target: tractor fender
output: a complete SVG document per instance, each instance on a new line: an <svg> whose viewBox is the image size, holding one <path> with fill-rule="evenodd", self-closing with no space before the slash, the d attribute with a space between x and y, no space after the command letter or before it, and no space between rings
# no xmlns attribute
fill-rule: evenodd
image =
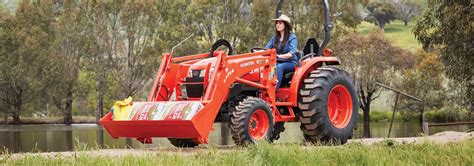
<svg viewBox="0 0 474 166"><path fill-rule="evenodd" d="M292 78L291 84L290 87L290 102L292 102L294 107L296 107L298 103L297 102L298 92L301 86L302 86L302 82L307 76L310 72L325 64L326 65L340 65L340 60L336 57L334 57L330 56L332 57L315 57L310 59L304 60L306 61L301 62L301 66L296 69Z"/></svg>

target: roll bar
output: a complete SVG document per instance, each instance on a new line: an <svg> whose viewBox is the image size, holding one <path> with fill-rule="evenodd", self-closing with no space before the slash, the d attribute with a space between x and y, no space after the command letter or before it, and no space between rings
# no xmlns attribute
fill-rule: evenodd
<svg viewBox="0 0 474 166"><path fill-rule="evenodd" d="M329 8L329 4L327 0L322 0L323 5L324 23L324 39L322 43L318 52L318 55L321 56L330 39L330 32L333 28L333 24L332 22L329 13L330 15Z"/></svg>

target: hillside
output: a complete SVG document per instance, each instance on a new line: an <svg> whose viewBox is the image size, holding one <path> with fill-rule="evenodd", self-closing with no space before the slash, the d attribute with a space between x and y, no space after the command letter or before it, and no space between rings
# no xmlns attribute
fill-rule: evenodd
<svg viewBox="0 0 474 166"><path fill-rule="evenodd" d="M407 27L404 25L402 21L396 20L398 21L395 21L390 24L386 25L385 30L385 36L395 43L394 44L404 49L405 49L409 50L413 52L422 47L422 45L418 43L418 42L415 37L416 36L412 33L412 29L414 26L415 22L413 21L409 22ZM361 34L368 35L369 32L375 28L377 28L374 24L367 22L362 22L362 24L358 26L358 30Z"/></svg>

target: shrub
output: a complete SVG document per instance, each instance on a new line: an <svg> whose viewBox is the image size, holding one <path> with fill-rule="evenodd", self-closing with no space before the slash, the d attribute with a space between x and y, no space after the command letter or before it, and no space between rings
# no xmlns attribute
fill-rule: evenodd
<svg viewBox="0 0 474 166"><path fill-rule="evenodd" d="M469 111L466 109L455 110L447 108L442 108L436 110L428 111L425 113L425 117L428 122L445 122L462 121L466 121L470 119Z"/></svg>

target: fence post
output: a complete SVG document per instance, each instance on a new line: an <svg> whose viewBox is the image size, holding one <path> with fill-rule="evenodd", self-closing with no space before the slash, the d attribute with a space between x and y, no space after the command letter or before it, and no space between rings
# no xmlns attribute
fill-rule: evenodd
<svg viewBox="0 0 474 166"><path fill-rule="evenodd" d="M400 94L404 96L408 97L414 100L421 102L423 102L424 101L408 94L395 89L385 85L378 82L375 82L376 85L393 91L397 93L396 95L396 99L393 112L392 115L392 119L390 125L389 131L388 134L388 139L390 136L392 127L394 119L395 114L397 107L399 96ZM423 114L423 112L421 113ZM425 115L421 115L423 116ZM424 117L423 118L424 120Z"/></svg>
<svg viewBox="0 0 474 166"><path fill-rule="evenodd" d="M393 111L390 125L388 134L387 138L390 138L390 136L392 128L395 115L396 111L399 98L399 94L401 93L397 93L396 96L396 98Z"/></svg>

